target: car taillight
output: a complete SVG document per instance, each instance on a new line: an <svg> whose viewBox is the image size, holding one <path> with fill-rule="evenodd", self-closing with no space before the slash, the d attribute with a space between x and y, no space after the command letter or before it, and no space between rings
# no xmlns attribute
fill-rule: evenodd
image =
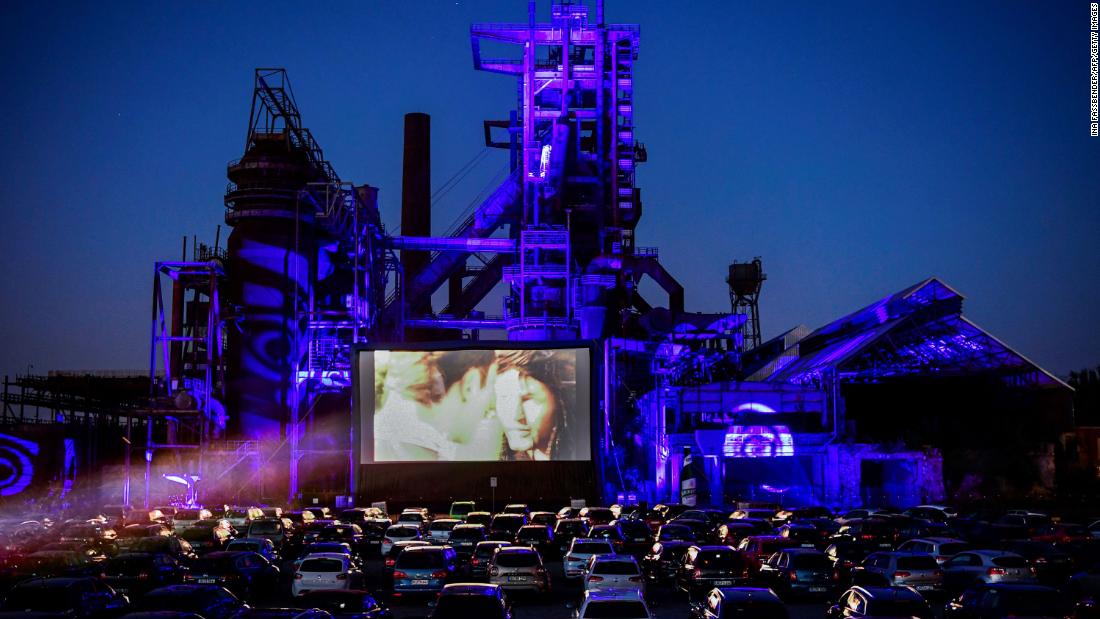
<svg viewBox="0 0 1100 619"><path fill-rule="evenodd" d="M297 580L299 580L303 579L303 575L301 573L296 573L293 577Z"/></svg>
<svg viewBox="0 0 1100 619"><path fill-rule="evenodd" d="M988 569L986 573L990 576L999 575L1005 575L1007 571L1003 568L994 567Z"/></svg>
<svg viewBox="0 0 1100 619"><path fill-rule="evenodd" d="M449 574L447 570L437 570L431 573L431 577L437 579L442 578L446 578Z"/></svg>
<svg viewBox="0 0 1100 619"><path fill-rule="evenodd" d="M792 570L789 574L789 578L791 582L797 582L798 578L797 573L793 571Z"/></svg>
<svg viewBox="0 0 1100 619"><path fill-rule="evenodd" d="M934 558L938 561L937 562L942 564L950 558L949 556L937 556Z"/></svg>
<svg viewBox="0 0 1100 619"><path fill-rule="evenodd" d="M572 555L566 555L565 558L566 561L576 561L579 559L578 558Z"/></svg>
<svg viewBox="0 0 1100 619"><path fill-rule="evenodd" d="M603 577L596 575L589 575L587 579L588 582L601 582L604 580Z"/></svg>
<svg viewBox="0 0 1100 619"><path fill-rule="evenodd" d="M480 559L476 557L472 557L474 558L471 558L471 565L475 565L475 566L480 564Z"/></svg>
<svg viewBox="0 0 1100 619"><path fill-rule="evenodd" d="M1037 571L1035 567L1029 567L1029 569L1030 573L1034 576L1037 575Z"/></svg>
<svg viewBox="0 0 1100 619"><path fill-rule="evenodd" d="M182 578L185 581L190 581L194 579L193 575L189 573L185 573Z"/></svg>
<svg viewBox="0 0 1100 619"><path fill-rule="evenodd" d="M894 578L906 578L911 576L911 573L907 571L896 571L892 574Z"/></svg>
<svg viewBox="0 0 1100 619"><path fill-rule="evenodd" d="M340 573L336 575L337 580L346 580L349 576L345 573Z"/></svg>
<svg viewBox="0 0 1100 619"><path fill-rule="evenodd" d="M638 576L633 576L628 578L628 581L634 583L639 583L643 582L643 581L642 577Z"/></svg>
<svg viewBox="0 0 1100 619"><path fill-rule="evenodd" d="M693 572L693 576L696 578L701 578L702 576L702 570L700 569L695 569Z"/></svg>
<svg viewBox="0 0 1100 619"><path fill-rule="evenodd" d="M402 571L398 570L394 572L393 577L396 579L400 579L407 578L407 574Z"/></svg>
<svg viewBox="0 0 1100 619"><path fill-rule="evenodd" d="M837 581L841 580L840 579L840 574L838 570L833 570L831 576L832 576L832 580Z"/></svg>
<svg viewBox="0 0 1100 619"><path fill-rule="evenodd" d="M383 543L387 543L392 544L393 542L394 541L390 538L386 537L383 538Z"/></svg>
<svg viewBox="0 0 1100 619"><path fill-rule="evenodd" d="M384 562L386 568L387 567L393 567L395 564L395 559L393 558L386 558Z"/></svg>
<svg viewBox="0 0 1100 619"><path fill-rule="evenodd" d="M860 535L860 538L864 540L870 540L874 539L874 535L865 533Z"/></svg>

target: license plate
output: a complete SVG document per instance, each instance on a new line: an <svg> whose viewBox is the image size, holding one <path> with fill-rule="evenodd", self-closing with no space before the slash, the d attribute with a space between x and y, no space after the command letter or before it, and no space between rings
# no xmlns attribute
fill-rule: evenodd
<svg viewBox="0 0 1100 619"><path fill-rule="evenodd" d="M130 591L126 588L120 588L116 587L115 589L116 593L122 594L126 594Z"/></svg>
<svg viewBox="0 0 1100 619"><path fill-rule="evenodd" d="M714 585L717 586L728 586L732 585L732 580L716 580L718 581L714 581Z"/></svg>
<svg viewBox="0 0 1100 619"><path fill-rule="evenodd" d="M815 544L811 543L803 543L802 542L801 547L806 548L813 548Z"/></svg>
<svg viewBox="0 0 1100 619"><path fill-rule="evenodd" d="M919 591L925 591L934 589L934 585L916 585L914 588Z"/></svg>
<svg viewBox="0 0 1100 619"><path fill-rule="evenodd" d="M195 581L201 584L214 584L218 581L214 578L199 578Z"/></svg>
<svg viewBox="0 0 1100 619"><path fill-rule="evenodd" d="M893 546L889 543L880 543L879 542L878 547L883 548L890 548Z"/></svg>
<svg viewBox="0 0 1100 619"><path fill-rule="evenodd" d="M807 589L811 592L826 592L828 588L824 587L810 587Z"/></svg>
<svg viewBox="0 0 1100 619"><path fill-rule="evenodd" d="M527 576L509 576L508 579L509 582L521 582L527 580Z"/></svg>
<svg viewBox="0 0 1100 619"><path fill-rule="evenodd" d="M426 579L416 579L412 580L412 585L428 585L429 581Z"/></svg>

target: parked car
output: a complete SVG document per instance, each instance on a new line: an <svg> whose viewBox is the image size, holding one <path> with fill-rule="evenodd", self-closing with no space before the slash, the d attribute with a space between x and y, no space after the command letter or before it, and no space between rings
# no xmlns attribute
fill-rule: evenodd
<svg viewBox="0 0 1100 619"><path fill-rule="evenodd" d="M252 538L264 538L270 540L276 548L280 548L289 536L289 531L281 518L265 518L251 520L247 528L247 537Z"/></svg>
<svg viewBox="0 0 1100 619"><path fill-rule="evenodd" d="M292 586L292 592L293 596L299 596L306 592L314 590L351 589L361 585L361 573L348 555L336 553L318 553L309 555L297 563Z"/></svg>
<svg viewBox="0 0 1100 619"><path fill-rule="evenodd" d="M575 518L563 518L556 521L554 528L554 536L558 543L559 554L564 555L572 543L573 539L579 537L583 538L587 536L589 529L587 521L583 519Z"/></svg>
<svg viewBox="0 0 1100 619"><path fill-rule="evenodd" d="M103 566L101 579L117 592L135 598L159 587L181 583L186 570L177 559L169 555L144 553L125 553L109 559Z"/></svg>
<svg viewBox="0 0 1100 619"><path fill-rule="evenodd" d="M530 546L534 548L539 552L541 556L550 556L554 554L557 548L550 525L542 525L532 524L521 527L516 535L515 544L521 546Z"/></svg>
<svg viewBox="0 0 1100 619"><path fill-rule="evenodd" d="M385 582L392 587L392 577L398 556L406 549L411 547L430 546L429 542L422 540L407 540L394 543L390 549L383 557L383 574Z"/></svg>
<svg viewBox="0 0 1100 619"><path fill-rule="evenodd" d="M745 587L732 587L728 588L715 588L706 593L701 602L691 603L689 619L788 619L789 615L786 607L773 591L767 588Z"/></svg>
<svg viewBox="0 0 1100 619"><path fill-rule="evenodd" d="M762 565L758 576L761 581L778 593L794 597L823 597L832 593L838 578L827 555L812 548L790 548L775 553Z"/></svg>
<svg viewBox="0 0 1100 619"><path fill-rule="evenodd" d="M393 544L400 541L421 540L423 537L421 529L417 526L413 524L394 524L387 529L383 538L380 552L384 555L388 554Z"/></svg>
<svg viewBox="0 0 1100 619"><path fill-rule="evenodd" d="M774 553L786 548L797 546L797 542L788 538L772 535L748 536L741 541L737 548L745 557L749 561L750 575L754 576L764 562Z"/></svg>
<svg viewBox="0 0 1100 619"><path fill-rule="evenodd" d="M678 589L688 594L689 600L694 600L707 591L717 587L748 586L753 575L750 566L750 560L742 553L729 546L700 546L696 545L689 548L682 558L676 574L675 582Z"/></svg>
<svg viewBox="0 0 1100 619"><path fill-rule="evenodd" d="M510 542L490 540L478 542L470 559L468 565L468 569L470 577L475 578L487 578L492 559L497 549L510 546Z"/></svg>
<svg viewBox="0 0 1100 619"><path fill-rule="evenodd" d="M455 519L464 520L470 512L476 512L476 503L473 501L456 501L451 504L449 511L449 517Z"/></svg>
<svg viewBox="0 0 1100 619"><path fill-rule="evenodd" d="M590 558L585 570L584 587L586 591L615 589L622 590L636 590L645 598L645 578L640 567L634 557L627 555L604 555L594 555Z"/></svg>
<svg viewBox="0 0 1100 619"><path fill-rule="evenodd" d="M777 535L795 542L797 546L805 548L816 548L822 541L822 537L817 529L811 524L800 522L791 522L780 526L776 531Z"/></svg>
<svg viewBox="0 0 1100 619"><path fill-rule="evenodd" d="M178 535L183 539L188 541L197 554L201 554L222 550L229 541L234 537L233 530L229 522L223 518L197 521Z"/></svg>
<svg viewBox="0 0 1100 619"><path fill-rule="evenodd" d="M549 526L553 528L558 519L554 512L540 511L533 511L528 516L529 524L540 524Z"/></svg>
<svg viewBox="0 0 1100 619"><path fill-rule="evenodd" d="M466 524L480 524L485 526L487 531L489 529L493 516L490 512L482 511L472 511L467 514L464 520Z"/></svg>
<svg viewBox="0 0 1100 619"><path fill-rule="evenodd" d="M423 593L437 593L447 584L456 580L458 573L458 562L456 554L452 548L445 546L416 546L407 548L396 558L393 575L393 592L395 596L406 594Z"/></svg>
<svg viewBox="0 0 1100 619"><path fill-rule="evenodd" d="M196 584L213 584L225 587L240 599L249 599L253 596L272 593L277 589L280 576L280 569L255 552L239 552L217 551L201 557L192 564L190 571L184 575L184 582Z"/></svg>
<svg viewBox="0 0 1100 619"><path fill-rule="evenodd" d="M878 586L908 586L920 592L942 591L944 587L944 572L931 554L923 553L894 551L872 553L866 557L859 567L852 571L852 584Z"/></svg>
<svg viewBox="0 0 1100 619"><path fill-rule="evenodd" d="M1037 585L1013 584L1002 583L986 584L982 583L965 591L956 599L948 603L944 609L944 619L1001 619L1009 617L1024 617L1035 618L1044 617L1060 619L1071 615L1072 611L1068 600L1055 588Z"/></svg>
<svg viewBox="0 0 1100 619"><path fill-rule="evenodd" d="M550 591L551 583L549 573L543 564L538 552L529 547L513 546L500 548L494 553L488 572L490 584L496 584L507 590L523 590L544 593Z"/></svg>
<svg viewBox="0 0 1100 619"><path fill-rule="evenodd" d="M933 619L933 612L923 597L911 587L892 587L854 586L841 595L837 603L829 607L826 612L826 619L869 619L873 617L906 617L922 619Z"/></svg>
<svg viewBox="0 0 1100 619"><path fill-rule="evenodd" d="M511 608L500 585L488 584L460 583L462 584L447 584L441 591L428 619L512 619Z"/></svg>
<svg viewBox="0 0 1100 619"><path fill-rule="evenodd" d="M431 522L428 526L428 536L433 543L438 544L447 544L450 539L451 532L457 525L461 524L461 520L446 518L448 519L438 519Z"/></svg>
<svg viewBox="0 0 1100 619"><path fill-rule="evenodd" d="M602 524L608 524L616 518L610 508L604 507L585 507L580 510L578 517L587 520L590 526L594 526Z"/></svg>
<svg viewBox="0 0 1100 619"><path fill-rule="evenodd" d="M612 544L606 540L600 539L575 538L563 559L563 569L566 579L580 578L590 557L597 554L616 554Z"/></svg>
<svg viewBox="0 0 1100 619"><path fill-rule="evenodd" d="M493 516L489 528L488 535L488 539L492 540L507 541L514 541L516 535L521 527L527 524L526 516L522 514L508 514L502 513Z"/></svg>
<svg viewBox="0 0 1100 619"><path fill-rule="evenodd" d="M450 535L449 545L454 548L461 561L468 561L478 543L487 539L485 528L483 525L459 524L452 529Z"/></svg>
<svg viewBox="0 0 1100 619"><path fill-rule="evenodd" d="M502 513L509 514L521 514L527 517L530 512L529 505L522 503L507 504L502 511Z"/></svg>
<svg viewBox="0 0 1100 619"><path fill-rule="evenodd" d="M972 550L961 553L944 563L943 567L945 587L952 592L958 592L979 583L1010 583L1037 584L1037 579L1026 559L1018 554L996 550Z"/></svg>

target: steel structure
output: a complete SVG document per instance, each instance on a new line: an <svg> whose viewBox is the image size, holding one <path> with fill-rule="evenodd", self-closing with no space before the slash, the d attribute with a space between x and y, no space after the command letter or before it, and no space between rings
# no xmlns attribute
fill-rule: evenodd
<svg viewBox="0 0 1100 619"><path fill-rule="evenodd" d="M746 316L743 328L745 350L753 350L762 343L759 313L759 297L763 282L767 279L766 275L763 271L761 258L757 257L750 262L740 263L736 261L729 265L729 274L726 280L729 288L732 313Z"/></svg>

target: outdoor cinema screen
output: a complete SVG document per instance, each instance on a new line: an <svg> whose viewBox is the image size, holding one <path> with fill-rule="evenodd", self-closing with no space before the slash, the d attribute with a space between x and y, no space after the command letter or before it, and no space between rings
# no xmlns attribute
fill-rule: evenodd
<svg viewBox="0 0 1100 619"><path fill-rule="evenodd" d="M461 347L368 349L358 351L357 402L361 434L361 463L402 462L426 462L587 461L591 459L591 427L590 348L581 345L529 348L518 342L470 342Z"/></svg>

